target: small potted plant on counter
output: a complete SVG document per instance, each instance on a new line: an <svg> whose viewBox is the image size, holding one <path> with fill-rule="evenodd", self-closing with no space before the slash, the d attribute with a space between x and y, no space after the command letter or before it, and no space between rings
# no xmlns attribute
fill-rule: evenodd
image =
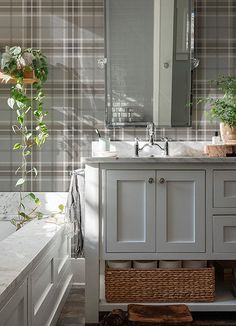
<svg viewBox="0 0 236 326"><path fill-rule="evenodd" d="M25 186L29 178L36 177L38 173L37 169L29 164L29 160L32 156L33 151L35 147L40 147L46 140L48 136L48 130L44 120L47 114L44 110L43 105L44 92L43 91L43 85L47 79L48 71L46 57L38 50L30 48L23 49L18 46L10 47L6 47L5 51L2 55L1 64L1 72L0 81L7 83L11 83L10 95L8 102L9 107L15 112L17 123L12 126L14 133L18 135L20 140L14 144L13 149L21 152L21 163L15 173L20 176L15 185L19 190L20 197L17 211L18 217L11 220L18 230L28 221L39 215L38 208L40 201L33 192L25 193ZM33 209L27 209L26 204L29 198L34 201L35 205ZM29 83L33 87L28 87Z"/></svg>
<svg viewBox="0 0 236 326"><path fill-rule="evenodd" d="M204 102L209 103L210 107L209 116L213 119L220 121L220 129L222 141L226 144L236 144L236 77L232 76L222 76L215 80L211 81L211 85L218 89L222 92L222 96L217 98L210 97L199 99L198 103Z"/></svg>

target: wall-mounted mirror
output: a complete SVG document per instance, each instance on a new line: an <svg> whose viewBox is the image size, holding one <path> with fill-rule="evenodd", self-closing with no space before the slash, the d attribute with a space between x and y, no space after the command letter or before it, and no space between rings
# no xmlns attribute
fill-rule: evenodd
<svg viewBox="0 0 236 326"><path fill-rule="evenodd" d="M152 120L157 126L187 127L191 125L191 108L189 104L191 100L191 76L193 44L192 38L193 32L193 18L191 4L192 0L105 0L106 54L106 120L108 126L123 126L144 125Z"/></svg>

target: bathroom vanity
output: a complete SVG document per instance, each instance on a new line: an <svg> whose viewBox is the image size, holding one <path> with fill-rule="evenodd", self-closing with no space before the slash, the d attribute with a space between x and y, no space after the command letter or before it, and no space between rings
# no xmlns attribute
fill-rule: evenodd
<svg viewBox="0 0 236 326"><path fill-rule="evenodd" d="M86 288L86 323L97 323L99 311L108 311L117 307L125 310L128 303L106 303L104 296L104 268L106 260L133 260L137 259L146 260L192 260L235 260L236 248L236 158L180 157L171 157L139 158L92 158L86 159L86 216L85 220ZM216 300L211 303L188 303L189 308L193 311L236 311L236 299L232 295L228 284L216 284Z"/></svg>

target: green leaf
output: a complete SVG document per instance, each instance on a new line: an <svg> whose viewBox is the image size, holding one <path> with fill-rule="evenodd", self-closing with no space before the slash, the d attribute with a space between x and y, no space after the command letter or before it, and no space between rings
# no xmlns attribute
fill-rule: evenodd
<svg viewBox="0 0 236 326"><path fill-rule="evenodd" d="M16 226L16 231L20 229L22 227L21 223L17 223Z"/></svg>
<svg viewBox="0 0 236 326"><path fill-rule="evenodd" d="M15 218L14 218L10 220L11 223L15 226L16 226L16 222L17 223Z"/></svg>
<svg viewBox="0 0 236 326"><path fill-rule="evenodd" d="M19 215L23 217L25 221L26 220L27 221L31 219L31 217L25 213L23 212L19 212Z"/></svg>
<svg viewBox="0 0 236 326"><path fill-rule="evenodd" d="M60 211L60 213L63 213L65 208L66 207L62 204L61 203L58 207Z"/></svg>
<svg viewBox="0 0 236 326"><path fill-rule="evenodd" d="M35 176L35 178L38 174L38 172L36 168L34 166L32 170L34 172Z"/></svg>
<svg viewBox="0 0 236 326"><path fill-rule="evenodd" d="M24 122L24 117L22 115L17 117L17 121L22 125Z"/></svg>
<svg viewBox="0 0 236 326"><path fill-rule="evenodd" d="M28 156L32 154L33 153L29 150L25 152L24 155L24 156Z"/></svg>
<svg viewBox="0 0 236 326"><path fill-rule="evenodd" d="M10 97L12 98L8 98L7 102L9 107L13 109L14 107L15 102L14 98Z"/></svg>
<svg viewBox="0 0 236 326"><path fill-rule="evenodd" d="M23 148L22 144L18 143L16 143L13 148L15 150L17 150Z"/></svg>
<svg viewBox="0 0 236 326"><path fill-rule="evenodd" d="M39 220L43 218L43 213L41 212L36 212L36 214Z"/></svg>
<svg viewBox="0 0 236 326"><path fill-rule="evenodd" d="M34 201L36 197L35 194L31 192L31 193L28 194L28 196L32 198Z"/></svg>
<svg viewBox="0 0 236 326"><path fill-rule="evenodd" d="M21 52L21 47L17 46L10 48L10 52L11 51L13 55L19 55Z"/></svg>
<svg viewBox="0 0 236 326"><path fill-rule="evenodd" d="M25 209L25 206L21 201L20 206L21 207L24 209Z"/></svg>
<svg viewBox="0 0 236 326"><path fill-rule="evenodd" d="M35 204L40 205L41 205L41 202L39 198L35 198Z"/></svg>
<svg viewBox="0 0 236 326"><path fill-rule="evenodd" d="M29 133L25 135L25 138L28 140L31 138L32 134L33 133Z"/></svg>
<svg viewBox="0 0 236 326"><path fill-rule="evenodd" d="M16 186L24 185L23 184L25 183L25 179L23 178L21 178L17 181Z"/></svg>

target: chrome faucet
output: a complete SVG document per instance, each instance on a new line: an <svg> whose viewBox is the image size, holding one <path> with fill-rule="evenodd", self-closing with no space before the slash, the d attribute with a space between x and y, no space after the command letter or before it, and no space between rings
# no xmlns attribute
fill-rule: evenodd
<svg viewBox="0 0 236 326"><path fill-rule="evenodd" d="M163 147L159 145L160 144L154 142L155 128L155 127L154 123L148 123L147 127L148 133L148 143L143 146L140 149L139 144L139 139L137 138L135 138L135 156L137 157L139 156L139 152L143 150L146 147L151 147L151 148L155 146L159 147L164 153L164 156L168 156L169 154L169 139L166 137L160 139L165 142Z"/></svg>
<svg viewBox="0 0 236 326"><path fill-rule="evenodd" d="M154 145L155 127L154 123L148 123L147 126L148 133L149 139L149 145L152 146Z"/></svg>

